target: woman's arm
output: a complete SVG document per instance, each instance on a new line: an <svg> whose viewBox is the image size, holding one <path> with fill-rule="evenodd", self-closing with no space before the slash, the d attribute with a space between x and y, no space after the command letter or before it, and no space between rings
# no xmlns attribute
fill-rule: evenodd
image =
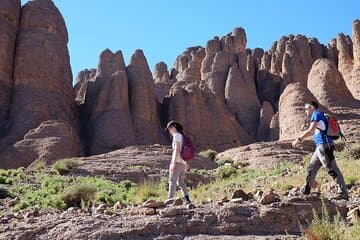
<svg viewBox="0 0 360 240"><path fill-rule="evenodd" d="M175 142L175 147L174 152L176 153L172 155L171 164L172 167L170 168L173 170L175 169L175 165L176 161L175 163L177 157L180 153L180 144L182 144L178 141Z"/></svg>

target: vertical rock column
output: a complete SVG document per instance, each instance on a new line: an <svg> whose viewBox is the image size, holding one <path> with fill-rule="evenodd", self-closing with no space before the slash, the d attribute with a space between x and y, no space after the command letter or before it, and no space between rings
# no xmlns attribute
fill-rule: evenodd
<svg viewBox="0 0 360 240"><path fill-rule="evenodd" d="M11 89L13 84L13 67L16 38L19 26L19 19L21 4L20 0L2 0L0 3L0 70L0 130L3 125L3 121L6 119L8 110L9 110ZM0 137L2 132L0 131Z"/></svg>
<svg viewBox="0 0 360 240"><path fill-rule="evenodd" d="M100 54L100 58L96 74L92 79L89 79L86 85L86 93L84 105L82 111L82 118L85 118L85 130L84 134L86 146L86 151L88 155L98 154L108 152L127 146L136 144L135 139L135 132L130 113L129 104L128 79L126 73L126 69L123 57L121 51L114 53L107 49Z"/></svg>
<svg viewBox="0 0 360 240"><path fill-rule="evenodd" d="M21 20L17 41L14 65L14 82L12 100L9 118L9 130L6 137L0 142L1 156L0 166L11 167L26 166L36 160L52 161L59 158L77 156L81 151L80 143L75 126L76 119L70 62L67 45L68 37L67 31L63 17L51 0L30 1L22 7Z"/></svg>
<svg viewBox="0 0 360 240"><path fill-rule="evenodd" d="M127 67L127 74L129 82L130 100L130 108L131 114L135 128L136 139L138 144L150 144L159 143L162 137L160 133L160 122L157 110L157 99L155 94L153 78L146 59L142 50L136 50L131 58L130 63Z"/></svg>

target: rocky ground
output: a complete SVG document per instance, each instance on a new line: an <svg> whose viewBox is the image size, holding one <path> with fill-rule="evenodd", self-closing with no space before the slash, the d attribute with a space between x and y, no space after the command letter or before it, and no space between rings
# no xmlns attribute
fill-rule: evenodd
<svg viewBox="0 0 360 240"><path fill-rule="evenodd" d="M313 209L320 213L322 204L326 206L332 217L338 210L342 216L356 217L349 214L348 210L357 208L358 215L360 200L353 197L351 201L339 200L322 200L316 193L307 197L289 195L280 199L278 195L271 192L264 192L261 198L255 197L257 200L251 198L246 201L240 198L223 199L215 203L196 205L184 205L180 202L166 207L163 202L147 201L142 205L124 209L119 205L109 207L102 205L86 210L72 207L63 212L58 210L44 210L22 211L18 213L12 213L7 211L1 219L0 228L0 239L300 239L300 225L306 226L308 220L313 218ZM0 205L3 209L12 204L10 200L2 200Z"/></svg>
<svg viewBox="0 0 360 240"><path fill-rule="evenodd" d="M126 206L119 202L112 206L108 206L104 204L96 205L88 209L72 207L64 211L55 209L41 210L24 210L14 213L8 209L20 200L7 198L0 201L0 207L2 214L0 225L0 239L301 239L301 226L306 227L313 217L313 208L320 214L323 203L327 208L330 216L334 216L338 210L343 218L354 219L359 215L360 197L360 184L354 184L350 189L350 200L334 200L331 191L334 185L327 183L328 189L321 192L318 188L311 196L302 196L299 192L299 188L295 187L288 191L278 191L266 190L266 186L261 190L246 193L240 189L233 190L231 197L219 196L215 199L189 205L184 205L180 199L169 205L165 205L163 201L149 200L142 204L130 204ZM168 147L155 145L130 147L113 152L87 158L77 158L83 163L72 170L67 175L78 176L102 176L115 182L130 178L136 182L141 182L146 178L159 179L168 175L166 171L171 151ZM244 147L244 152L237 152L243 156L242 160L251 162L249 168L257 168L260 160L264 161L269 160L269 164L279 164L281 160L299 163L302 156L310 151L311 145L301 150L294 150L289 147L289 142L261 143L254 144ZM192 163L193 168L207 168L210 173L217 165L209 159L198 156ZM188 174L203 183L209 181L208 177ZM225 153L235 151L231 150L218 154L218 157L223 157ZM262 148L270 151L258 151ZM54 171L48 167L46 171ZM278 151L283 154L277 155Z"/></svg>

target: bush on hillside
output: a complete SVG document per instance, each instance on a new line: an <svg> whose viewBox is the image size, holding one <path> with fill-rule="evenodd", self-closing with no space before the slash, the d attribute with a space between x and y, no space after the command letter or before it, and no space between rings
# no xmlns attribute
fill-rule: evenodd
<svg viewBox="0 0 360 240"><path fill-rule="evenodd" d="M216 172L217 176L222 179L225 179L237 174L237 169L230 165L225 165L220 167L219 167Z"/></svg>
<svg viewBox="0 0 360 240"><path fill-rule="evenodd" d="M81 165L81 162L76 160L68 159L61 159L63 160L58 160L53 166L54 169L61 175L71 172L69 171L77 166Z"/></svg>
<svg viewBox="0 0 360 240"><path fill-rule="evenodd" d="M97 188L92 185L88 184L78 184L73 186L60 197L61 200L65 203L67 207L79 207L86 208L91 206L95 200L96 189Z"/></svg>
<svg viewBox="0 0 360 240"><path fill-rule="evenodd" d="M215 161L217 153L215 150L209 149L208 150L200 152L199 155L205 157L209 158L210 160Z"/></svg>
<svg viewBox="0 0 360 240"><path fill-rule="evenodd" d="M351 157L352 158L356 160L360 160L360 144L356 144L354 145L349 149L349 153Z"/></svg>

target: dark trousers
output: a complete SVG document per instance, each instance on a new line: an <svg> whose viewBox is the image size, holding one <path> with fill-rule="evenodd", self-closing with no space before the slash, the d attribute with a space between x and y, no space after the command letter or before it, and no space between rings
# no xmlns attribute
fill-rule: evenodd
<svg viewBox="0 0 360 240"><path fill-rule="evenodd" d="M316 177L317 173L321 166L325 168L328 173L336 182L338 186L338 192L347 193L347 191L343 176L341 172L336 163L334 155L334 145L321 144L316 147L315 153L314 151L307 170L306 185L309 189L312 186Z"/></svg>

